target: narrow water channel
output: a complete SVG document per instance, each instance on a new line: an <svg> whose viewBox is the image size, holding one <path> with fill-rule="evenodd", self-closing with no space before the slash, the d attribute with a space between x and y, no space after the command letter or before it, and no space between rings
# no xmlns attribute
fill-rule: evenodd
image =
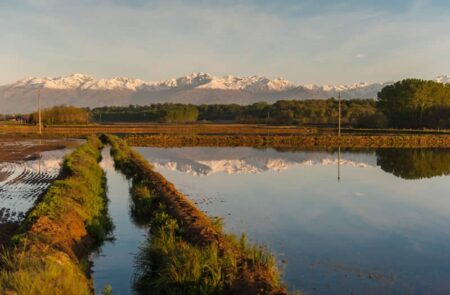
<svg viewBox="0 0 450 295"><path fill-rule="evenodd" d="M146 240L146 229L137 225L133 222L129 213L129 205L130 199L129 190L131 183L120 172L115 170L113 160L110 154L110 148L108 147L102 151L102 158L101 166L106 172L109 203L109 213L113 221L115 228L113 234L114 240L106 242L101 248L99 252L91 258L93 265L93 277L96 294L100 294L105 285L111 285L113 289L113 294L132 294L132 282L134 271L134 259L142 242Z"/></svg>

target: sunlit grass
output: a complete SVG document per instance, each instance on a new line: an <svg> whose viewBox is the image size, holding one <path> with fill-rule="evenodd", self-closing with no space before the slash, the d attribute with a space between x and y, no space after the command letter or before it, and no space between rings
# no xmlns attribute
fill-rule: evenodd
<svg viewBox="0 0 450 295"><path fill-rule="evenodd" d="M216 294L221 293L226 289L230 287L237 269L237 258L231 253L227 254L221 253L216 245L212 244L202 248L191 245L183 240L179 232L180 228L175 220L162 211L155 215L151 224L152 230L152 234L147 243L141 250L139 255L136 260L137 268L136 286L137 290L152 290L155 294L164 293L168 290L173 294Z"/></svg>
<svg viewBox="0 0 450 295"><path fill-rule="evenodd" d="M15 249L10 251L4 250L1 256L1 262L3 270L0 273L0 286L1 294L38 295L59 294L91 294L90 289L80 286L89 286L88 280L78 266L71 261L69 257L61 253L46 253L40 256L20 250Z"/></svg>

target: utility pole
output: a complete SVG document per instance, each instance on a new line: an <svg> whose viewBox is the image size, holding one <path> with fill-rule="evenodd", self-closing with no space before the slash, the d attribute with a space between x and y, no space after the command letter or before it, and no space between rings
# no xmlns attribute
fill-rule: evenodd
<svg viewBox="0 0 450 295"><path fill-rule="evenodd" d="M42 126L41 109L41 103L40 98L41 94L41 90L39 87L38 92L37 100L38 108L38 122L39 134L42 135Z"/></svg>
<svg viewBox="0 0 450 295"><path fill-rule="evenodd" d="M341 136L341 95L339 91L338 100L338 109L339 107L338 116L338 136Z"/></svg>

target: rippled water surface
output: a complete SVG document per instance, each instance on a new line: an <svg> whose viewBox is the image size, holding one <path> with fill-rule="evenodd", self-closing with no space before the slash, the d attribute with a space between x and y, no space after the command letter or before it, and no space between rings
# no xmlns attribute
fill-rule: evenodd
<svg viewBox="0 0 450 295"><path fill-rule="evenodd" d="M349 151L287 150L240 148L137 148L156 168L211 216L220 216L225 219L226 229L237 234L246 232L251 240L266 244L276 255L284 272L284 278L291 288L317 294L450 294L450 150L438 150L390 149Z"/></svg>
<svg viewBox="0 0 450 295"><path fill-rule="evenodd" d="M26 213L33 205L36 200L50 185L58 176L60 171L60 167L64 157L78 142L73 140L24 140L22 141L11 141L1 142L0 149L1 156L0 161L0 223L9 223L22 221Z"/></svg>

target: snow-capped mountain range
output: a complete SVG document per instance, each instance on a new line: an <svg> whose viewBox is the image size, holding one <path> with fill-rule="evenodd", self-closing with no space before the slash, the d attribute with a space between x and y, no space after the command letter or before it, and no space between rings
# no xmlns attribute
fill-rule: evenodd
<svg viewBox="0 0 450 295"><path fill-rule="evenodd" d="M311 90L338 91L346 91L360 88L364 88L373 85L382 85L382 83L370 83L364 82L347 85L327 85L321 86L313 84L303 85L295 85L289 81L280 77L272 80L264 77L255 75L246 77L241 77L228 75L223 77L215 77L207 73L193 73L193 74L178 78L158 81L145 81L138 79L123 77L118 77L110 79L96 79L92 76L81 74L73 74L68 76L50 77L28 77L6 86L13 88L19 88L23 87L34 88L42 88L64 90L129 90L133 91L152 90L165 90L177 88L219 89L222 90L242 90L252 92L256 92L285 91L300 87ZM445 76L439 76L443 78L450 78Z"/></svg>
<svg viewBox="0 0 450 295"><path fill-rule="evenodd" d="M108 79L97 79L91 76L82 74L73 74L68 76L52 77L28 77L11 84L0 86L0 113L9 113L28 112L34 110L37 89L41 89L42 99L44 107L65 104L90 107L134 104L147 105L152 103L167 102L202 104L227 103L249 104L260 101L274 102L280 99L325 99L336 95L340 92L343 98L375 98L380 89L393 82L381 83L370 83L364 82L347 85L296 85L283 78L269 79L258 75L245 77L232 76L216 77L206 73L195 73L183 77L157 81L146 81L138 79L123 77ZM450 76L439 76L435 80L442 83L450 83Z"/></svg>

